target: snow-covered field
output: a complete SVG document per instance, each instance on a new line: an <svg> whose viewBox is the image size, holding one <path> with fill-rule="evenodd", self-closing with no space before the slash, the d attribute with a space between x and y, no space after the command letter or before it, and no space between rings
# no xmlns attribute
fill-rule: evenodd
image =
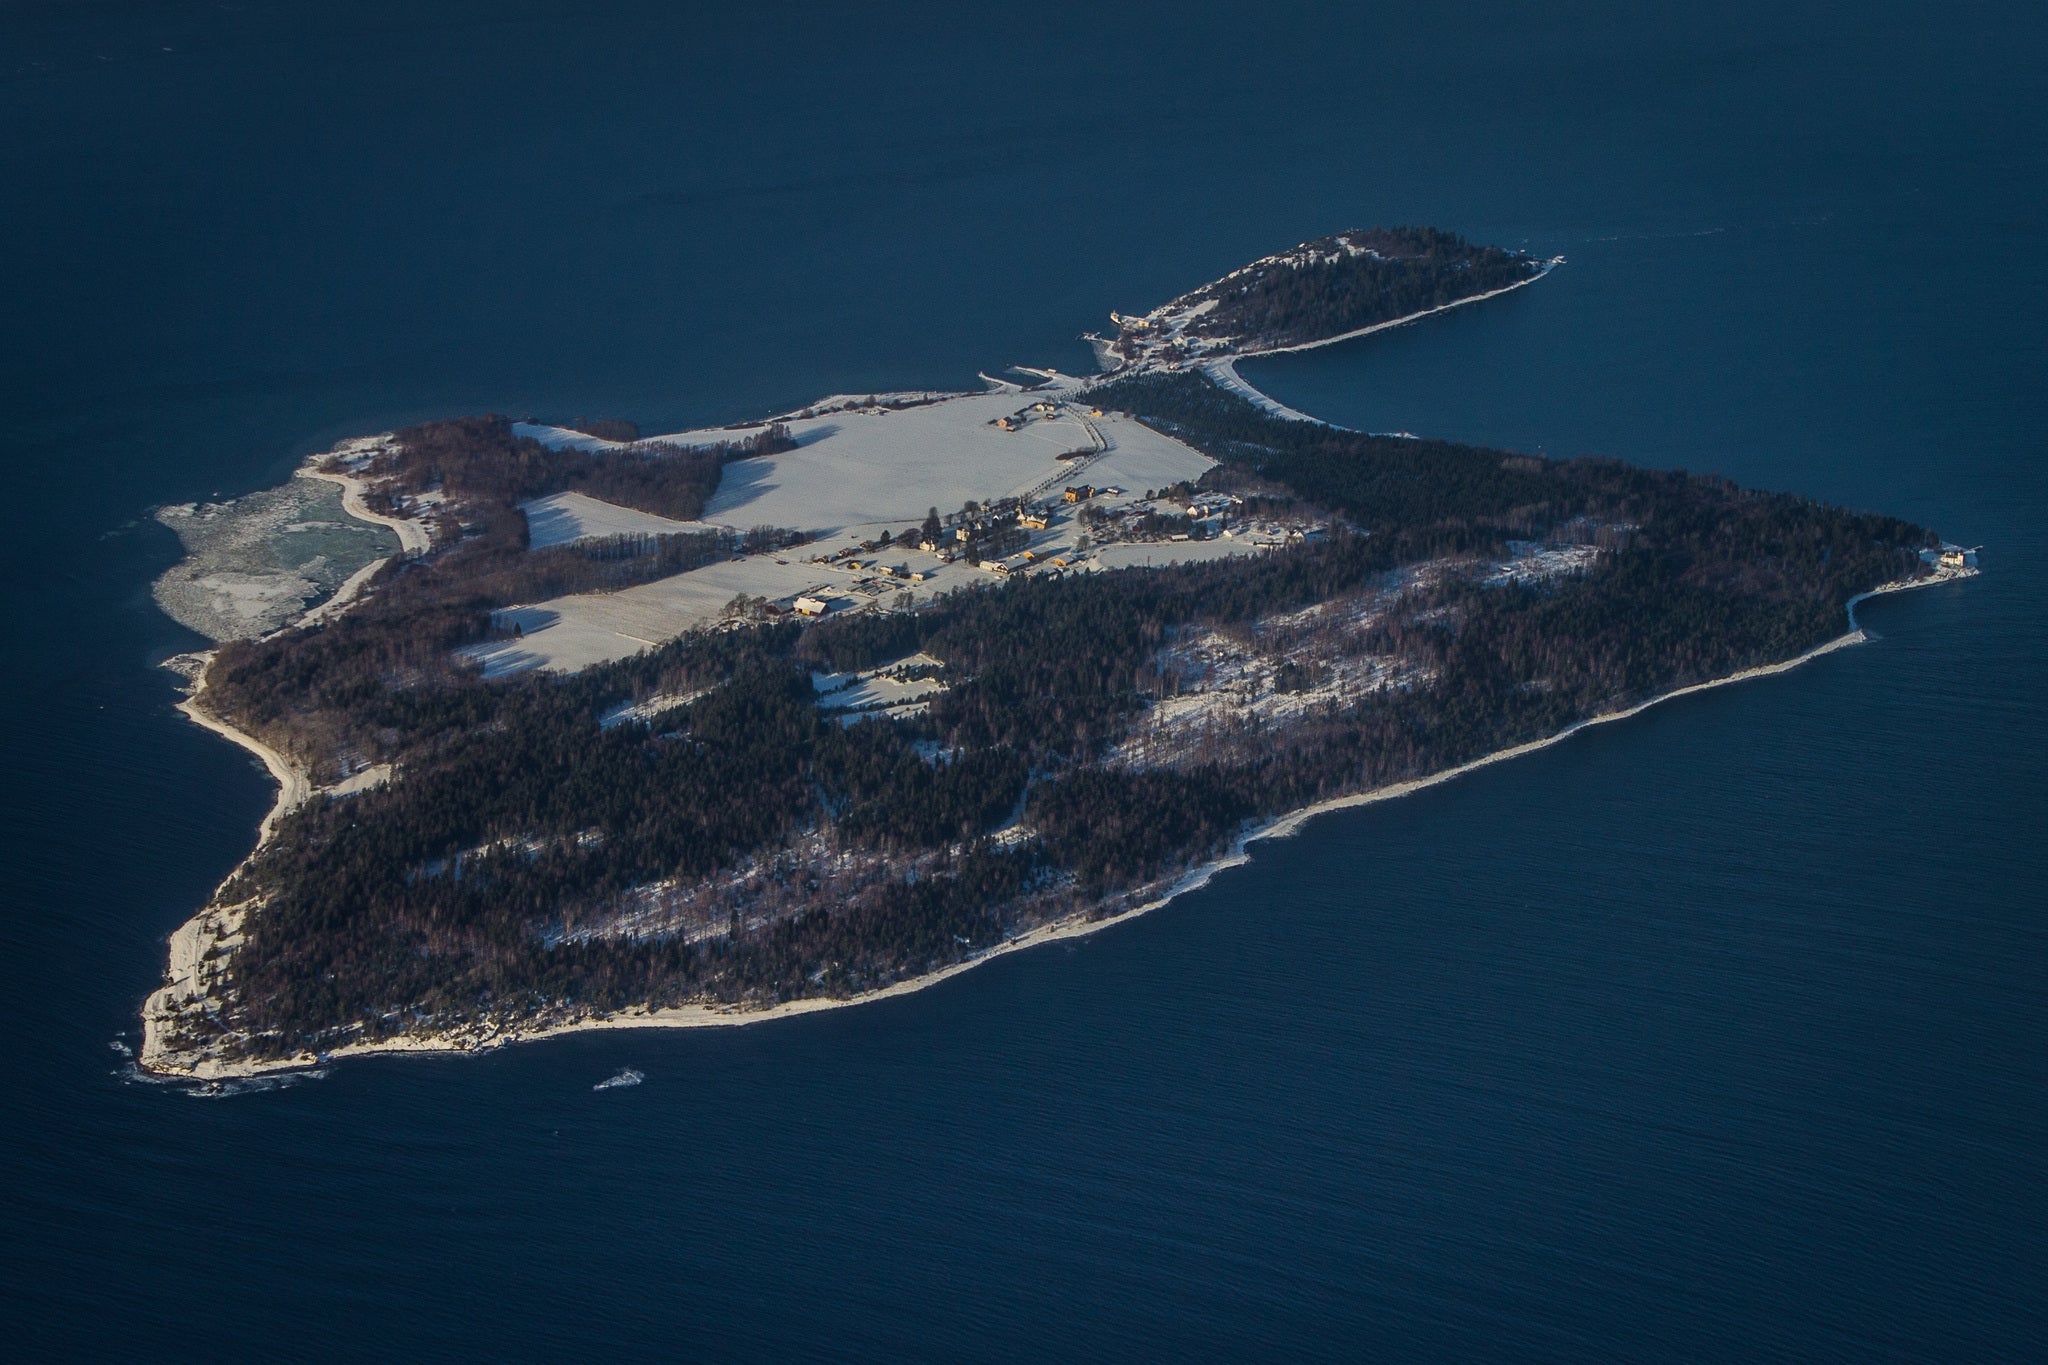
<svg viewBox="0 0 2048 1365"><path fill-rule="evenodd" d="M1595 546L1582 544L1548 547L1536 542L1509 541L1511 559L1494 566L1481 580L1491 587L1512 583L1533 586L1555 579L1589 572L1598 561L1600 552Z"/></svg>
<svg viewBox="0 0 2048 1365"><path fill-rule="evenodd" d="M926 575L917 583L810 562L820 554L916 527L932 506L944 513L1006 497L1052 496L1071 482L1119 489L1097 501L1113 506L1138 500L1148 491L1202 476L1214 463L1189 447L1127 418L1089 416L1087 400L1072 397L1079 382L1061 378L1052 389L963 395L900 410L860 405L787 419L799 449L732 463L704 521L739 528L769 525L803 530L817 539L795 550L751 555L613 593L576 595L501 611L499 622L522 636L467 648L490 677L536 668L568 672L630 655L717 620L736 595L782 602L801 594L822 595L843 609L993 583L994 575L960 561L945 564L932 554L899 548L879 554L882 564ZM526 505L535 548L613 532L701 529L565 493ZM1116 563L1165 563L1239 552L1230 542L1179 542L1114 557ZM704 428L646 439L691 446L744 439L759 428ZM1041 558L1072 552L1080 527L1067 517L1032 541ZM519 424L517 431L555 445L602 449L615 444L556 428ZM1004 431L995 421L1025 413L1019 430ZM1058 454L1085 448L1095 454L1063 462ZM1032 410L1038 402L1062 405L1051 415Z"/></svg>
<svg viewBox="0 0 2048 1365"><path fill-rule="evenodd" d="M931 697L944 689L943 684L931 679L904 679L863 675L838 689L821 695L817 703L823 710L867 710L898 706Z"/></svg>
<svg viewBox="0 0 2048 1365"><path fill-rule="evenodd" d="M947 683L933 672L944 667L940 660L921 653L873 669L846 673L812 673L812 682L820 709L841 713L842 722L850 722L868 715L901 716L921 711L931 698L946 690Z"/></svg>
<svg viewBox="0 0 2048 1365"><path fill-rule="evenodd" d="M650 725L667 713L689 704L705 694L706 688L692 691L659 693L640 701L618 706L600 718L600 729L612 729L624 724L639 724Z"/></svg>
<svg viewBox="0 0 2048 1365"><path fill-rule="evenodd" d="M529 548L539 550L584 539L624 534L660 535L719 529L708 523L679 521L606 502L577 492L562 492L519 505L526 516L529 530Z"/></svg>
<svg viewBox="0 0 2048 1365"><path fill-rule="evenodd" d="M966 501L1022 495L1064 470L1058 454L1093 445L1085 429L1073 419L1032 422L1012 433L990 424L1020 408L1019 394L992 394L958 398L917 408L843 413L789 423L800 448L729 465L705 517L734 524L790 526L822 530L883 523L903 524L921 519L929 507L955 511Z"/></svg>
<svg viewBox="0 0 2048 1365"><path fill-rule="evenodd" d="M482 663L487 678L538 668L565 673L629 656L692 629L716 622L737 595L780 602L802 595L824 598L838 611L893 600L907 592L918 602L951 588L987 586L992 576L961 561L943 565L932 555L915 551L884 553L881 560L927 574L926 581L884 580L868 572L811 562L811 558L858 541L857 531L782 552L758 554L719 563L611 593L581 594L503 610L495 616L506 630L518 625L522 637L470 646L460 652Z"/></svg>
<svg viewBox="0 0 2048 1365"><path fill-rule="evenodd" d="M900 529L921 519L930 506L950 513L969 500L984 502L1078 479L1139 491L1200 477L1213 463L1190 448L1129 420L1084 417L1086 404L1078 401L1057 417L1034 414L1015 432L993 424L1038 402L1070 399L1079 382L1064 378L1048 390L960 395L910 408L859 407L785 419L800 448L730 464L704 520L742 528L770 525L822 533L866 527ZM698 429L649 437L644 440L696 446L745 439L762 430L757 427ZM612 443L561 429L521 423L514 430L552 445L592 449L618 448ZM1106 445L1109 449L1089 462L1060 462L1059 454Z"/></svg>
<svg viewBox="0 0 2048 1365"><path fill-rule="evenodd" d="M1159 567L1173 564L1209 561L1259 552L1268 547L1254 542L1250 537L1199 540L1123 543L1104 546L1094 556L1102 568Z"/></svg>
<svg viewBox="0 0 2048 1365"><path fill-rule="evenodd" d="M596 451L624 448L628 444L597 437L566 428L527 422L514 422L511 429L515 436L533 438L551 449L572 449Z"/></svg>
<svg viewBox="0 0 2048 1365"><path fill-rule="evenodd" d="M366 767L332 786L324 789L324 794L333 797L348 797L389 784L394 775L394 769L388 762Z"/></svg>
<svg viewBox="0 0 2048 1365"><path fill-rule="evenodd" d="M488 678L536 668L568 672L628 656L665 641L690 628L716 621L727 604L737 595L777 598L806 591L828 577L828 571L796 559L779 565L774 557L761 555L738 562L725 562L610 594L582 594L497 612L497 619L507 630L517 625L524 636L469 647L462 652L481 662Z"/></svg>

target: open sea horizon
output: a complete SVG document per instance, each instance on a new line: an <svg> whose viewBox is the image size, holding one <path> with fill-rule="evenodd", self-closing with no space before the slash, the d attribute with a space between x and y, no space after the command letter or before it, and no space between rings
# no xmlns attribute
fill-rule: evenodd
<svg viewBox="0 0 2048 1365"><path fill-rule="evenodd" d="M0 1232L0 1331L22 1359L1081 1358L2032 1360L2048 1335L2048 762L2048 459L2048 22L2038 7L1762 4L1655 13L1624 5L1271 8L1203 5L686 16L665 5L152 3L108 1L0 10L0 242L13 269L0 324L0 457L18 485L0 562L7 739L0 961L19 1036L0 1053L10 1191ZM274 789L247 755L180 718L166 656L204 643L158 611L148 588L180 551L151 508L268 488L333 441L439 415L626 416L655 431L749 418L835 392L974 387L978 369L1090 366L1080 334L1312 235L1421 222L1567 261L1534 287L1358 341L1241 366L1278 401L1343 425L1702 471L1916 520L1982 552L1982 577L1862 603L1867 640L1787 673L1700 693L1395 801L1320 816L1158 911L879 1003L733 1029L577 1034L473 1057L370 1057L292 1085L213 1100L131 1078L123 1060L170 934L246 853Z"/></svg>

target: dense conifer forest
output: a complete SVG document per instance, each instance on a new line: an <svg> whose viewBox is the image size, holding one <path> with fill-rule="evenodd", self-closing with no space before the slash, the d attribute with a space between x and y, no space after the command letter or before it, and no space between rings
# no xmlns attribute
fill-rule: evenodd
<svg viewBox="0 0 2048 1365"><path fill-rule="evenodd" d="M639 580L725 548L693 537L528 554L511 502L562 487L650 488L648 503L678 497L697 456L652 453L620 472L516 438L496 419L434 425L396 460L408 487L458 488L508 511L427 559L397 568L360 615L222 649L209 674L208 704L308 763L393 762L390 786L300 807L220 897L258 905L231 962L231 1002L216 1021L227 1050L278 1057L426 1025L443 1030L699 1000L752 1004L868 990L958 961L1039 922L1133 905L1262 821L1318 800L1436 771L1677 687L1795 655L1841 633L1850 596L1915 572L1923 528L1693 475L1354 433L1271 417L1192 374L1145 373L1096 388L1092 401L1139 415L1221 460L1204 483L1327 521L1329 535L1279 552L1178 567L1028 579L950 596L918 611L870 611L805 627L738 621L572 677L484 681L447 652L490 629L490 607L545 590ZM920 715L852 720L819 708L810 674L873 667L921 652L936 660L941 690ZM1572 571L1518 578L1503 571L1538 547L1567 556Z"/></svg>
<svg viewBox="0 0 2048 1365"><path fill-rule="evenodd" d="M1458 235L1429 227L1356 230L1318 239L1281 256L1245 268L1172 302L1165 311L1189 313L1183 335L1190 338L1233 338L1241 351L1269 349L1325 339L1497 290L1532 278L1542 268L1539 261L1494 247L1473 245Z"/></svg>

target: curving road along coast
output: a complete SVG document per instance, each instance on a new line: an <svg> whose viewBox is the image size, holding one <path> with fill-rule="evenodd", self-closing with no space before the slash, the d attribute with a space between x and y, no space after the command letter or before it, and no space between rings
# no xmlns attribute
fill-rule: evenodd
<svg viewBox="0 0 2048 1365"><path fill-rule="evenodd" d="M348 514L364 521L390 528L399 538L402 553L406 555L424 554L431 546L431 539L425 526L416 521L391 517L371 510L364 500L364 483L352 475L321 470L310 466L299 471L309 477L337 484L343 489L343 507Z"/></svg>

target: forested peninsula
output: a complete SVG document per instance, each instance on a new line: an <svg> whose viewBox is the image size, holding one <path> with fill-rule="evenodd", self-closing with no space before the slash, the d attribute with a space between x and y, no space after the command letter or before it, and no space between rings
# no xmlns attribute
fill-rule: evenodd
<svg viewBox="0 0 2048 1365"><path fill-rule="evenodd" d="M1105 372L1078 380L1040 369L978 395L856 395L722 433L647 441L622 423L556 427L482 416L347 443L311 468L348 486L351 510L415 539L296 623L193 656L193 710L298 778L257 848L175 938L166 982L145 1005L145 1067L205 1080L304 1065L363 1050L476 1049L564 1028L741 1022L905 989L1009 949L1151 907L1297 813L1422 781L1690 687L1794 662L1844 639L1857 597L1975 570L1926 527L1704 475L1356 432L1277 414L1220 382L1202 362L1314 343L1517 288L1555 265L1424 228L1338 233L1246 267L1096 339ZM988 494L886 525L780 504L822 441L856 439L872 426L877 470L935 430L989 460ZM627 623L583 655L546 641L633 601L674 610L736 584L713 618L658 640ZM931 481L905 463L902 496L915 504ZM781 507L802 525L746 522L761 507ZM581 518L546 545L541 527Z"/></svg>

